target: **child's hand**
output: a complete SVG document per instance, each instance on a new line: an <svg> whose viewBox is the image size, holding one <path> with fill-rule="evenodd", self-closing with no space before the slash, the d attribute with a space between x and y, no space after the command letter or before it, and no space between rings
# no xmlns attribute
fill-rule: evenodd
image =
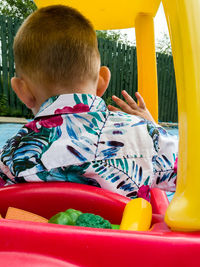
<svg viewBox="0 0 200 267"><path fill-rule="evenodd" d="M111 111L123 111L126 113L139 116L145 119L150 121L155 122L152 116L148 110L145 105L145 103L142 97L139 93L140 92L136 92L135 95L138 101L138 106L137 104L131 96L124 90L123 89L122 94L123 96L126 101L126 102L122 100L114 95L113 94L112 99L120 108L120 109L115 107L111 105L108 105L108 109Z"/></svg>

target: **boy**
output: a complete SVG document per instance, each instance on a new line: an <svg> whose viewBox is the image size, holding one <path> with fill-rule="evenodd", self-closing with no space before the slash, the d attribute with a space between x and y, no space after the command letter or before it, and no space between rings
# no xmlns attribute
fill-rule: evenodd
<svg viewBox="0 0 200 267"><path fill-rule="evenodd" d="M13 183L46 181L69 181L97 186L113 191L131 198L142 197L149 199L149 189L153 186L159 186L164 189L174 190L176 176L173 171L177 148L177 143L161 128L155 124L140 95L136 94L140 106L123 90L123 94L127 104L113 95L113 100L125 111L134 115L124 113L111 106L109 111L101 97L107 88L110 80L110 73L107 67L100 67L100 59L95 32L90 22L77 11L71 8L63 6L52 6L35 11L23 24L16 35L14 43L14 52L17 76L11 79L12 86L17 95L26 106L32 110L35 116L34 120L23 127L16 136L8 140L1 153L0 169L1 185L8 185Z"/></svg>

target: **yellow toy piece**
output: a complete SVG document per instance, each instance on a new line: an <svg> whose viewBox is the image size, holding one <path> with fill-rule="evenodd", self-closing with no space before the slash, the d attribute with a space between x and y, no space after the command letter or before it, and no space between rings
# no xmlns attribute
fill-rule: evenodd
<svg viewBox="0 0 200 267"><path fill-rule="evenodd" d="M200 230L200 199L199 195L200 189L199 168L198 170L200 145L199 131L200 119L200 32L199 28L200 8L200 0L162 0L164 7L168 24L174 60L177 87L178 101L179 125L179 157L178 168L177 191L167 211L165 219L167 223L171 228L176 230L191 231ZM154 116L155 121L158 119L158 99L154 41L153 26L153 20L161 0L125 0L118 3L112 0L108 1L106 0L98 1L91 5L91 0L35 0L36 4L41 7L53 4L65 4L76 8L86 16L93 24L96 29L116 29L132 27L136 26L136 35L138 66L138 89L142 94L150 111Z"/></svg>
<svg viewBox="0 0 200 267"><path fill-rule="evenodd" d="M158 121L158 97L157 76L156 63L155 48L154 33L153 18L156 14L161 0L156 0L152 1L146 0L126 0L119 2L112 0L105 0L97 1L92 5L90 0L79 1L75 0L35 0L36 5L40 8L50 5L61 4L70 6L76 8L92 22L96 30L120 29L127 28L136 27L137 56L138 70L138 90L142 95L145 100L147 107L156 121Z"/></svg>
<svg viewBox="0 0 200 267"><path fill-rule="evenodd" d="M120 230L124 230L141 231L148 231L150 227L152 218L152 207L150 203L144 199L142 198L136 198L138 199L134 199L127 203L124 210L122 220L120 226Z"/></svg>
<svg viewBox="0 0 200 267"><path fill-rule="evenodd" d="M164 0L163 3L170 31L170 35L172 42L172 48L174 60L178 97L179 119L179 149L178 172L177 187L175 195L167 211L165 219L166 223L173 229L176 230L191 231L200 230L200 181L199 162L200 140L199 136L200 126L200 31L199 27L200 9L200 1L192 0Z"/></svg>
<svg viewBox="0 0 200 267"><path fill-rule="evenodd" d="M49 6L50 5L61 4L73 7L77 9L92 22L96 30L120 29L127 28L135 27L135 21L137 16L141 13L150 15L153 17L155 16L159 6L161 0L156 0L152 1L146 0L126 0L117 2L113 0L106 0L96 1L92 3L91 0L83 0L85 1L79 0L80 1L74 0L35 0L36 5L40 8L41 7Z"/></svg>

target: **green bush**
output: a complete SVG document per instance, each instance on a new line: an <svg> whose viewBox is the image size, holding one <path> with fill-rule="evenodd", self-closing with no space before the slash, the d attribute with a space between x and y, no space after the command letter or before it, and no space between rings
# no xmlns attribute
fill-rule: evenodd
<svg viewBox="0 0 200 267"><path fill-rule="evenodd" d="M17 109L11 109L10 107L9 115L7 116L12 117L24 117L21 110Z"/></svg>
<svg viewBox="0 0 200 267"><path fill-rule="evenodd" d="M7 116L9 112L8 101L7 97L3 94L0 94L0 116Z"/></svg>
<svg viewBox="0 0 200 267"><path fill-rule="evenodd" d="M7 97L3 94L0 94L0 116L15 117L24 117L28 119L32 119L34 117L31 110L29 110L25 108L18 108L18 109L10 107L9 106Z"/></svg>

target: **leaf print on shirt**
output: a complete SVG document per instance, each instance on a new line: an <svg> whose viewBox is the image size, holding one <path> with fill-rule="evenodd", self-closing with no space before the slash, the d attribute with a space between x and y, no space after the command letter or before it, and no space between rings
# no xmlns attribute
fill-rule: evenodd
<svg viewBox="0 0 200 267"><path fill-rule="evenodd" d="M90 102L94 100L95 100L96 96L95 96L88 94L74 94L73 97L76 104L78 104L82 103L86 105L90 104L87 102L91 101Z"/></svg>
<svg viewBox="0 0 200 267"><path fill-rule="evenodd" d="M88 112L88 119L80 115L82 114L73 114L73 119L68 116L65 121L67 121L66 126L68 134L69 135L74 146L67 146L67 148L78 160L83 161L87 158L87 154L93 155L94 161L97 157L108 158L112 157L125 145L121 142L115 141L104 141L100 140L102 132L109 116L109 112L103 112L99 114L96 112ZM99 151L99 145L103 143L103 148ZM83 130L81 127L82 126L87 133L82 135ZM91 144L94 146L92 150ZM81 121L81 125L79 126ZM85 138L82 136L86 136Z"/></svg>
<svg viewBox="0 0 200 267"><path fill-rule="evenodd" d="M105 130L104 129L104 133L117 136L118 135L123 135L128 132L128 127L130 127L130 124L131 120L130 116L128 116L124 117L124 113L120 112L110 112L109 115L109 121L112 122L112 127L110 127ZM123 118L122 116L123 114Z"/></svg>
<svg viewBox="0 0 200 267"><path fill-rule="evenodd" d="M72 121L70 116L66 116L65 118L66 124L66 129L69 136L72 140L74 139L79 140L79 137L81 133L82 132L80 127L79 127Z"/></svg>
<svg viewBox="0 0 200 267"><path fill-rule="evenodd" d="M67 150L71 152L80 162L87 161L87 155L88 153L94 155L95 151L95 147L93 151L92 149L91 151L91 144L94 145L94 143L93 138L88 137L87 133L86 136L82 134L83 131L82 126L89 133L93 135L98 135L97 130L99 130L98 123L97 125L96 119L98 119L101 123L103 119L99 116L91 112L87 114L92 117L91 121L83 116L84 115L78 114L71 114L71 116L67 115L64 118L66 122L66 129L69 136L73 145L74 146L68 145L66 146ZM94 122L95 119L95 124Z"/></svg>
<svg viewBox="0 0 200 267"><path fill-rule="evenodd" d="M146 124L147 126L147 130L152 139L155 151L158 152L159 150L159 138L160 132L164 135L165 135L165 130L161 128L163 127L158 127L151 122L147 120L141 120L141 121L130 126L133 127L134 127ZM159 130L160 128L160 131Z"/></svg>
<svg viewBox="0 0 200 267"><path fill-rule="evenodd" d="M173 163L164 155L157 155L152 157L152 161L154 169L154 173L157 172L169 170L172 170L174 165L174 163Z"/></svg>
<svg viewBox="0 0 200 267"><path fill-rule="evenodd" d="M167 131L163 128L161 127L156 128L158 129L160 134L164 136L167 136L168 135Z"/></svg>
<svg viewBox="0 0 200 267"><path fill-rule="evenodd" d="M91 163L89 163L87 162L77 166L73 165L66 167L62 167L50 170L51 171L44 171L37 174L38 178L46 182L55 181L72 182L77 183L90 185L98 187L100 187L99 183L94 179L84 176L86 170L87 170Z"/></svg>
<svg viewBox="0 0 200 267"><path fill-rule="evenodd" d="M157 177L156 184L157 184L167 181L165 180L169 181L172 179L173 179L178 175L174 172L173 165L174 167L174 162L172 163L165 155L162 155L158 156L153 156L152 161L153 165L153 169L154 175L155 173Z"/></svg>
<svg viewBox="0 0 200 267"><path fill-rule="evenodd" d="M15 184L15 183L14 179L10 179L6 174L6 172L5 174L1 168L0 169L0 187L2 187L6 185L6 183L10 182L8 183L11 184Z"/></svg>
<svg viewBox="0 0 200 267"><path fill-rule="evenodd" d="M84 162L88 160L78 151L73 147L68 145L67 144L67 149L77 158L81 161Z"/></svg>
<svg viewBox="0 0 200 267"><path fill-rule="evenodd" d="M133 124L133 125L130 126L133 127L134 127L146 124L149 122L146 120L142 120L138 122Z"/></svg>
<svg viewBox="0 0 200 267"><path fill-rule="evenodd" d="M142 120L138 122L131 125L130 124L131 120L132 121L131 115L126 114L126 116L124 116L124 113L120 112L115 112L116 114L111 113L109 120L113 122L112 129L113 130L107 129L104 133L116 135L124 135L129 129L127 128L132 127L134 127L139 126L145 124L147 124L147 122L146 120ZM118 116L118 117L116 116L117 114Z"/></svg>
<svg viewBox="0 0 200 267"><path fill-rule="evenodd" d="M120 149L120 148L124 146L125 145L121 142L115 141L107 141L109 142L104 142L104 144L108 146L108 148L103 150L100 150L102 151L98 154L95 154L95 158L97 157L101 157L105 159L108 159L112 157L116 156L116 154Z"/></svg>
<svg viewBox="0 0 200 267"><path fill-rule="evenodd" d="M147 124L147 128L148 132L151 137L153 141L155 151L158 152L159 148L159 132L156 126L156 124L155 126L152 122L148 121Z"/></svg>
<svg viewBox="0 0 200 267"><path fill-rule="evenodd" d="M128 116L125 121L120 121L120 119L124 113L120 113L119 120L113 117L114 113L108 111L106 112L88 112L86 116L79 113L69 115L65 118L63 117L66 121L66 126L67 132L73 144L66 147L79 161L83 161L89 157L92 160L99 160L104 158L107 159L115 157L122 147L124 147L124 143L117 141L113 141L113 136L117 134L121 135L125 134L130 126L130 122L129 121L131 117ZM105 133L108 140L110 134L111 141L104 141L102 137ZM112 122L110 127L105 128L108 120ZM142 122L137 123L137 126L144 123L144 121L140 121Z"/></svg>
<svg viewBox="0 0 200 267"><path fill-rule="evenodd" d="M110 141L105 141L101 139L102 132L103 134L108 133L108 130L104 131L106 124L106 123L112 114L112 113L108 111L106 114L105 119L102 123L102 124L101 128L99 127L97 143L95 144L96 146L95 159L100 158L108 159L113 157L116 156L118 151L123 147L124 147L124 143L117 141L112 140ZM125 127L126 126L130 124L126 123L114 123L113 128ZM113 130L111 130L111 138L113 138ZM98 147L102 144L103 144L103 148ZM124 132L126 132L125 129ZM106 147L107 145L107 149Z"/></svg>
<svg viewBox="0 0 200 267"><path fill-rule="evenodd" d="M142 166L138 166L138 165L134 160L130 159L122 158L124 159L112 159L96 161L93 162L92 166L94 169L95 173L96 173L102 178L111 183L115 185L116 188L124 191L126 196L131 198L135 198L137 197L137 193L139 189L143 179L143 175ZM150 177L147 177L146 181L144 182L148 183Z"/></svg>
<svg viewBox="0 0 200 267"><path fill-rule="evenodd" d="M4 150L2 154L2 160L4 164L8 166L12 174L16 176L20 176L20 172L30 169L39 165L40 167L40 171L44 168L40 160L44 152L46 152L52 144L54 142L61 136L61 132L60 127L56 127L50 128L41 127L40 132L35 132L29 128L23 127L18 133L7 146Z"/></svg>
<svg viewBox="0 0 200 267"><path fill-rule="evenodd" d="M81 114L71 114L71 116L67 115L65 119L66 121L66 126L67 132L73 144L73 148L71 145L66 147L75 157L81 161L85 158L86 161L87 155L88 154L93 155L93 159L95 157L96 145L98 139L98 135L103 124L104 123L106 114L104 113L100 113L100 115L96 112L88 112L86 117ZM84 135L83 133L84 130Z"/></svg>
<svg viewBox="0 0 200 267"><path fill-rule="evenodd" d="M94 110L97 111L97 110L103 112L107 110L106 104L105 104L104 100L99 97L95 95L87 94L74 94L74 97L73 97L76 104L78 104L82 103L89 106L89 110L90 112Z"/></svg>

